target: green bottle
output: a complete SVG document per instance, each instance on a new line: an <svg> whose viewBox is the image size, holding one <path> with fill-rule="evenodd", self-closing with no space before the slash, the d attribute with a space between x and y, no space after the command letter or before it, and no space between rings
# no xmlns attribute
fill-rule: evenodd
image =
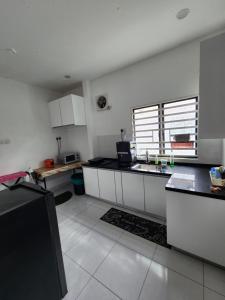
<svg viewBox="0 0 225 300"><path fill-rule="evenodd" d="M173 152L170 156L170 166L172 169L175 165L174 161L174 157Z"/></svg>

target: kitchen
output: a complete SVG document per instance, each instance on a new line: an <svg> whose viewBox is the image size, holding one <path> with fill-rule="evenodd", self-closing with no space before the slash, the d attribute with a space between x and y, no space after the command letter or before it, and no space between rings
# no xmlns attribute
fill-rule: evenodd
<svg viewBox="0 0 225 300"><path fill-rule="evenodd" d="M79 15L86 10L83 3L70 3L69 7L57 4L55 13L65 12L65 16L71 16L64 23L56 24L58 17L53 20L56 30L47 26L49 41L46 34L43 39L39 36L39 46L30 52L22 46L26 44L25 37L19 34L21 41L17 41L9 34L18 53L14 54L6 49L0 53L2 59L7 65L10 76L3 72L0 82L0 121L1 133L0 152L1 176L19 171L37 170L43 167L43 161L48 158L56 161L59 156L56 139L61 138L61 153L80 153L78 165L67 164L59 170L49 170L50 176L45 176L46 189L58 194L69 190L73 196L56 206L60 239L68 293L64 299L157 299L219 299L225 299L224 281L225 254L224 207L225 193L223 188L212 188L209 171L216 172L213 168L225 165L225 151L223 117L225 112L224 99L224 54L225 44L223 3L218 0L211 6L201 1L189 1L188 8L180 14L187 14L183 19L176 15L183 8L174 1L172 8L166 4L164 20L160 4L146 3L137 4L108 1L113 8L101 5L105 12L104 18L107 29L106 36L112 38L105 40L102 36L86 31L89 42L80 35L78 30L83 22ZM79 170L82 165L85 190L85 195L74 195L70 177ZM99 1L88 2L96 19L89 28L104 30L99 24ZM163 232L161 236L142 235L139 228L146 229L142 223L153 224ZM79 43L73 44L73 53L58 45L58 35L62 37L62 27L66 46L70 44L75 29ZM31 14L41 15L41 5L34 4L19 7L19 15L23 15L22 8L27 12L25 19ZM24 62L29 58L37 62L35 72L30 70ZM121 140L130 143L126 150L116 147ZM121 163L120 152L128 152L128 160ZM52 15L51 4L48 0L45 17ZM71 11L76 11L76 26L66 26L74 19ZM130 228L127 223L132 217L138 226ZM2 11L7 15L12 4L5 4ZM31 26L26 33L31 39L35 36ZM92 35L96 38L91 52L89 45ZM123 224L112 225L118 218L118 210ZM207 20L202 21L202 5L206 11ZM152 28L158 27L161 38L156 37ZM170 27L171 35L165 34L165 26ZM162 25L152 22L157 15ZM151 35L151 43L142 37ZM30 45L37 46L35 38ZM37 53L38 48L42 55L41 60ZM83 68L78 75L75 70L81 70L80 61ZM44 183L40 180L38 184L45 188ZM75 51L79 59L73 60ZM157 6L157 13L150 9ZM138 23L134 23L134 16L138 18ZM148 19L147 9L152 17ZM112 19L112 26L106 24ZM54 54L54 58L49 52L49 48ZM73 61L73 71L69 69ZM126 22L130 23L131 33ZM111 47L106 46L110 39ZM23 27L22 19L18 23Z"/></svg>

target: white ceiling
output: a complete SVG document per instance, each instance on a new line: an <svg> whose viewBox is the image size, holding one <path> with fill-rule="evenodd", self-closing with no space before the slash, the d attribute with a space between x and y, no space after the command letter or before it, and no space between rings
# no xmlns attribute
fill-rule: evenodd
<svg viewBox="0 0 225 300"><path fill-rule="evenodd" d="M219 30L225 28L225 0L0 0L0 48L15 48L18 53L14 55L0 50L0 76L8 77L33 84L57 90L64 90L70 87L74 83L84 79L91 79L171 48L188 41ZM188 18L180 21L175 18L177 11L186 7L191 8L191 13ZM63 78L65 74L69 74L73 77L69 81Z"/></svg>

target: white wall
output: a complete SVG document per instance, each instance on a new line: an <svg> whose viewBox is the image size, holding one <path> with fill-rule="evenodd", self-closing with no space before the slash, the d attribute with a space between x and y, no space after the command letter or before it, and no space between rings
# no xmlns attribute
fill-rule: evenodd
<svg viewBox="0 0 225 300"><path fill-rule="evenodd" d="M107 154L107 148L115 147L115 136L119 136L120 129L125 127L131 139L132 129L131 113L132 107L145 105L182 98L199 94L200 44L200 40L192 42L133 65L124 69L114 72L92 81L91 83L92 105L94 133L96 141L101 140L101 145L104 145L104 139L106 144L105 151L96 146L95 155L99 155L102 151ZM222 140L204 140L199 142L199 161L205 163L221 163L222 155ZM110 111L97 112L95 108L94 101L95 97L101 94L108 94L109 103L112 107ZM113 137L111 143L109 136Z"/></svg>
<svg viewBox="0 0 225 300"><path fill-rule="evenodd" d="M89 149L87 131L87 127L85 126L68 126L66 130L67 130L68 144L67 143L68 151L77 151L80 153L81 159L85 161L89 159Z"/></svg>
<svg viewBox="0 0 225 300"><path fill-rule="evenodd" d="M44 159L51 157L55 158L57 154L57 147L55 137L59 135L66 137L66 132L64 128L54 129L50 127L48 106L47 102L58 97L58 94L52 92L47 90L35 87L9 79L4 78L0 78L0 140L7 138L11 140L10 144L0 144L0 175L1 175L22 170L26 170L30 167L35 168L39 167L42 163ZM65 139L64 144L65 148L67 148L66 141Z"/></svg>
<svg viewBox="0 0 225 300"><path fill-rule="evenodd" d="M66 132L67 146L67 151L76 151L80 152L81 160L87 161L90 157L90 151L88 141L88 130L87 126L68 126L66 127L65 128ZM84 96L83 87L83 86L82 82L76 84L73 89L71 89L63 95L73 94L78 95L82 97ZM86 114L88 113L87 110L87 105L86 108Z"/></svg>

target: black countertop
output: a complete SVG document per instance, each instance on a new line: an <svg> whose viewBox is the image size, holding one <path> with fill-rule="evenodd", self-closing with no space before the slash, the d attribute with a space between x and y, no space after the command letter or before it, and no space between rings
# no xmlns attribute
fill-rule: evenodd
<svg viewBox="0 0 225 300"><path fill-rule="evenodd" d="M185 193L201 196L209 197L218 199L225 200L225 189L217 192L211 192L211 182L209 174L210 165L196 164L176 164L172 169L169 165L165 170L159 167L151 164L148 172L144 171L139 171L132 169L133 165L129 166L120 166L117 160L113 159L104 159L104 161L100 163L92 165L88 164L84 165L86 166L95 168L112 170L117 171L129 172L141 174L159 176L168 177L168 182L165 188L170 191Z"/></svg>
<svg viewBox="0 0 225 300"><path fill-rule="evenodd" d="M148 174L152 175L156 175L169 177L172 175L171 168L167 168L163 170L163 169L154 165L151 165L151 170L147 172L145 171L138 171L131 168L138 163L140 162L138 162L133 164L129 166L121 166L116 159L110 159L106 158L103 162L97 164L93 164L93 165L88 163L83 166L85 166L102 169L106 169L110 170L127 172L138 173L138 174L142 173L148 175Z"/></svg>

